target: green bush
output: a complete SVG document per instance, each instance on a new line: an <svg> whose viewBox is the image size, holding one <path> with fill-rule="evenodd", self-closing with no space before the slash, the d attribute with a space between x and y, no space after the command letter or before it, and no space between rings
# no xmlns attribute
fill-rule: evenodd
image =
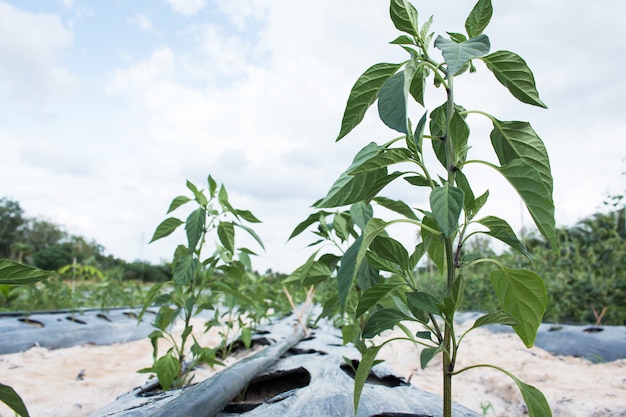
<svg viewBox="0 0 626 417"><path fill-rule="evenodd" d="M533 255L532 268L545 279L550 300L545 315L545 321L563 323L585 323L615 325L626 325L626 214L624 208L606 213L597 213L582 220L572 227L556 229L562 254L555 254L544 240L533 233L524 238L524 242ZM481 263L467 269L465 277L467 283L462 308L467 311L491 311L497 304L488 276L493 267ZM416 270L416 278L423 290L435 294L444 294L445 283L438 273L428 266ZM516 252L505 251L495 257L500 262L520 268L529 268L532 263ZM472 245L484 245L483 239L474 239L465 252L473 252Z"/></svg>

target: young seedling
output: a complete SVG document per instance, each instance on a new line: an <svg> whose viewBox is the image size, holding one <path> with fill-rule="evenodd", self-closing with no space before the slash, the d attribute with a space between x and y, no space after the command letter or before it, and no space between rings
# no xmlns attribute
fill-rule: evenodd
<svg viewBox="0 0 626 417"><path fill-rule="evenodd" d="M334 269L316 253L288 279L308 283L336 278L340 316L352 324L344 327L344 340L354 340L363 354L355 378L354 405L356 411L365 381L380 349L392 339L377 345L368 340L398 325L405 331L406 339L422 346L420 357L422 368L438 355L442 355L443 416L452 417L452 377L477 366L496 368L512 378L520 389L530 417L551 416L550 408L542 393L499 367L486 364L457 369L457 358L463 339L468 332L489 324L510 325L527 347L533 346L548 300L543 279L531 270L512 269L481 253L465 253L464 248L471 235L483 234L502 242L530 259L530 254L507 221L492 215L478 216L490 195L488 190L477 196L465 167L481 166L505 178L520 196L539 230L554 250L558 251L554 220L553 183L548 155L542 141L528 122L503 121L484 111L464 108L455 95L456 80L484 65L513 96L522 102L540 107L546 107L539 97L532 72L520 55L504 50L490 52L490 40L484 32L493 16L491 0L479 0L465 21L465 33L451 32L436 37L430 31L432 17L420 26L417 11L408 0L390 0L390 15L395 28L403 33L390 43L404 48L408 55L404 63L375 63L360 76L350 92L337 140L343 139L362 121L368 108L377 101L378 113L383 123L401 135L383 144L370 143L360 150L347 170L336 180L325 197L314 205L321 211L310 216L294 230L293 236L316 223L323 239L329 239L326 209L349 206L350 210L336 213L332 229L351 245L339 255ZM489 277L501 308L482 316L463 334L458 334L454 319L465 290L464 270L482 262L495 267ZM485 117L493 126L489 137L495 156L495 161L471 159L470 122ZM446 283L446 294L441 296L424 292L415 273L418 263L426 256L437 267ZM412 188L416 197L427 196L430 205L416 208L409 202L381 197L380 192L389 184L400 180ZM398 224L413 227L422 240L414 247L408 248L390 235L389 227ZM392 221L373 217L373 202L400 216ZM402 322L418 322L427 329L413 335ZM424 109L415 117L409 116L408 103L411 99ZM440 101L431 107L428 99L440 96ZM390 172L392 164L403 170Z"/></svg>
<svg viewBox="0 0 626 417"><path fill-rule="evenodd" d="M206 192L187 180L187 188L192 192L192 197L181 195L173 199L168 210L168 214L188 203L195 203L196 207L184 221L174 217L168 217L158 226L152 238L152 242L170 235L183 224L187 240L186 244L179 245L175 251L172 264L173 279L168 282L154 285L146 296L140 320L147 308L154 304L160 306L152 325L156 328L149 336L153 347L153 365L138 372L156 374L164 390L185 385L191 381L192 371L196 365L205 364L212 366L220 362L215 358L218 349L227 354L234 323L231 316L225 324L227 330L221 333L224 339L219 346L213 348L202 346L193 334L191 318L206 310L213 310L215 319L205 322L205 330L222 325L220 309L223 305L229 314L239 311L247 312L247 320L255 322L268 312L265 300L254 297L254 289L246 282L253 282L257 279L252 273L250 257L254 252L244 247L238 248L235 243L236 230L243 230L263 248L262 240L246 223L256 223L260 222L250 211L236 209L231 205L226 189L222 184L220 188L210 175ZM205 256L203 252L207 239L216 234L218 239L211 255ZM251 333L246 327L247 323L239 319L237 328L245 342ZM171 346L164 355L159 355L159 340L166 340ZM174 324L180 320L184 325L179 337L173 331Z"/></svg>

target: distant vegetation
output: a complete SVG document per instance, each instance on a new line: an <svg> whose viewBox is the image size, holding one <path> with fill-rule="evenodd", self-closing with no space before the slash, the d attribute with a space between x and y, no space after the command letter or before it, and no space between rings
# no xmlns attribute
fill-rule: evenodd
<svg viewBox="0 0 626 417"><path fill-rule="evenodd" d="M130 262L104 254L104 247L93 240L67 233L62 227L49 221L25 216L19 202L3 196L0 200L0 259L10 259L27 265L58 272L54 276L35 285L23 286L0 285L0 310L29 310L90 307L106 307L126 305L141 305L143 298L143 283L165 282L171 279L171 269L167 264L155 265L142 261Z"/></svg>
<svg viewBox="0 0 626 417"><path fill-rule="evenodd" d="M580 221L572 227L556 228L562 255L556 255L543 240L533 232L522 239L533 256L533 268L545 279L550 302L543 320L555 323L576 323L626 325L626 214L621 195L607 199L608 212L599 212ZM488 277L489 267L478 265L467 272L465 279L472 284L467 285L462 310L488 311L497 305ZM421 284L431 291L444 292L444 281L427 266L417 272ZM529 268L530 262L515 251L506 251L496 257L506 264L521 268ZM466 253L483 252L481 248L489 245L488 239L474 239L466 249Z"/></svg>
<svg viewBox="0 0 626 417"><path fill-rule="evenodd" d="M0 311L27 311L64 308L105 307L142 304L145 293L150 284L172 280L171 264L155 265L141 261L129 262L104 254L104 248L95 241L83 237L70 235L60 226L45 220L26 217L18 202L7 198L0 198L0 258L7 258L44 269L57 271L56 275L35 285L21 286L0 285ZM626 325L626 215L622 197L617 195L606 200L607 209L582 220L573 226L556 229L561 249L561 257L556 256L542 239L532 232L522 239L533 255L533 266L545 279L550 300L544 319L551 322ZM466 279L473 284L467 286L462 309L488 311L496 305L488 278L489 271L479 265L466 272ZM445 282L428 263L414 271L424 290L429 292L444 291ZM507 264L522 268L528 267L528 260L512 251L505 251L495 257ZM485 251L477 246L489 246L487 239L474 239L465 249L466 253ZM285 274L268 271L264 283L273 283L277 286ZM334 294L334 290L318 288L317 293L318 302L322 303Z"/></svg>

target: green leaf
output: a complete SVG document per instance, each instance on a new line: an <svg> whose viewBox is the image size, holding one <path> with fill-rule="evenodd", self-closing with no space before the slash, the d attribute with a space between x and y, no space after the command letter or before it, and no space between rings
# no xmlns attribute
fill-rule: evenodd
<svg viewBox="0 0 626 417"><path fill-rule="evenodd" d="M453 162L456 166L460 166L465 161L468 148L468 142L470 131L465 119L455 110L450 123L450 128L447 134L448 137L452 138L454 149L454 158ZM438 107L431 115L431 130L435 131L434 135L444 136L445 132L445 118L446 112L443 107ZM432 141L432 146L438 159L446 169L448 165L446 158L445 142L440 140ZM435 125L434 130L432 126L433 122Z"/></svg>
<svg viewBox="0 0 626 417"><path fill-rule="evenodd" d="M469 39L464 35L464 34L452 32L446 32L450 37L452 40L458 43L460 43L464 42Z"/></svg>
<svg viewBox="0 0 626 417"><path fill-rule="evenodd" d="M261 222L257 217L253 215L253 213L248 210L235 210L235 214L238 216L251 223L261 223Z"/></svg>
<svg viewBox="0 0 626 417"><path fill-rule="evenodd" d="M187 340L187 339L192 332L193 330L193 325L188 325L190 326L185 327L181 335L181 340Z"/></svg>
<svg viewBox="0 0 626 417"><path fill-rule="evenodd" d="M166 213L167 214L171 213L174 210L192 200L188 197L181 195L176 197L175 197L172 201Z"/></svg>
<svg viewBox="0 0 626 417"><path fill-rule="evenodd" d="M149 243L151 243L157 240L167 236L174 232L178 227L185 223L177 218L171 217L162 221L157 227L152 238Z"/></svg>
<svg viewBox="0 0 626 417"><path fill-rule="evenodd" d="M446 125L447 103L445 103L431 111L430 116L429 128L430 128L431 135L436 136L443 139L446 134ZM435 154L443 167L447 169L448 166L446 154L445 143L443 140L432 140L431 143ZM451 136L451 131L447 133Z"/></svg>
<svg viewBox="0 0 626 417"><path fill-rule="evenodd" d="M456 230L458 224L458 220L463 207L464 199L464 192L459 188L453 187L446 183L443 186L437 187L431 191L430 198L430 204L432 212L439 227L446 238L450 237Z"/></svg>
<svg viewBox="0 0 626 417"><path fill-rule="evenodd" d="M409 150L405 148L389 148L385 149L381 149L381 152L359 165L348 173L351 175L366 173L372 171L376 171L391 165L404 162L411 161L411 154Z"/></svg>
<svg viewBox="0 0 626 417"><path fill-rule="evenodd" d="M280 283L285 284L289 284L295 282L300 282L307 276L308 272L315 261L315 257L317 256L318 251L314 251L316 252L312 253L304 264L300 266L285 279Z"/></svg>
<svg viewBox="0 0 626 417"><path fill-rule="evenodd" d="M256 241L263 250L265 250L264 244L263 243L261 239L255 231L251 228L242 224L236 223L234 223L234 226L244 230Z"/></svg>
<svg viewBox="0 0 626 417"><path fill-rule="evenodd" d="M556 230L554 214L555 209L551 191L545 187L545 183L541 177L539 171L520 159L516 159L511 162L499 168L499 172L507 179L516 190L524 202L530 214L542 235L548 240L555 251L558 251L558 244L556 236Z"/></svg>
<svg viewBox="0 0 626 417"><path fill-rule="evenodd" d="M380 119L389 127L401 133L407 134L407 112L406 97L404 93L405 78L404 71L400 71L387 80L383 85L380 90L378 98L378 110Z"/></svg>
<svg viewBox="0 0 626 417"><path fill-rule="evenodd" d="M451 288L448 294L444 297L443 302L445 317L449 322L452 322L455 313L459 308L461 304L464 295L465 281L462 275L458 275L455 279Z"/></svg>
<svg viewBox="0 0 626 417"><path fill-rule="evenodd" d="M533 386L523 382L508 371L497 366L491 365L478 365L481 366L495 369L509 376L519 388L525 403L529 417L552 417L552 413L548 402L543 394L538 389Z"/></svg>
<svg viewBox="0 0 626 417"><path fill-rule="evenodd" d="M409 268L409 254L402 244L393 238L379 235L372 242L369 249L382 259L392 262L400 266L406 272Z"/></svg>
<svg viewBox="0 0 626 417"><path fill-rule="evenodd" d="M193 193L196 200L196 201L200 203L203 199L202 193L195 184L188 180L187 179L186 184L187 188Z"/></svg>
<svg viewBox="0 0 626 417"><path fill-rule="evenodd" d="M418 291L413 292L408 292L406 293L408 305L412 312L417 311L422 311L428 314L431 314L441 316L442 314L441 308L439 306L439 300L429 293Z"/></svg>
<svg viewBox="0 0 626 417"><path fill-rule="evenodd" d="M330 213L323 211L319 211L309 215L306 219L296 226L296 228L292 232L288 239L288 241L300 234L310 226L320 220L320 216L324 217L330 215Z"/></svg>
<svg viewBox="0 0 626 417"><path fill-rule="evenodd" d="M536 334L547 306L548 300L547 291L543 279L532 271L503 268L490 274L491 281L502 308L507 313L521 324L513 327L515 331L527 347L532 347L536 338Z"/></svg>
<svg viewBox="0 0 626 417"><path fill-rule="evenodd" d="M424 228L421 228L421 233L423 241L427 248L427 252L430 258L438 269L440 273L443 273L445 269L445 248L443 235L436 235ZM426 215L422 221L424 225L436 230L440 228L435 221Z"/></svg>
<svg viewBox="0 0 626 417"><path fill-rule="evenodd" d="M246 349L250 349L252 341L252 335L253 337L252 329L249 327L244 327L241 331L241 339Z"/></svg>
<svg viewBox="0 0 626 417"><path fill-rule="evenodd" d="M350 215L353 222L362 230L364 230L367 223L373 216L373 209L371 205L364 202L364 201L360 201L353 204L350 209Z"/></svg>
<svg viewBox="0 0 626 417"><path fill-rule="evenodd" d="M421 259L426 252L426 247L424 243L425 242L422 242L415 246L415 250L414 251L411 255L410 257L410 261L411 269L414 270Z"/></svg>
<svg viewBox="0 0 626 417"><path fill-rule="evenodd" d="M366 322L362 332L364 338L372 338L384 331L392 328L402 321L411 320L411 318L400 311L392 308L384 308L373 313Z"/></svg>
<svg viewBox="0 0 626 417"><path fill-rule="evenodd" d="M418 338L430 341L433 341L432 336L432 332L430 331L419 331L414 335Z"/></svg>
<svg viewBox="0 0 626 417"><path fill-rule="evenodd" d="M535 168L540 174L545 187L552 193L553 189L553 182L548 154L543 142L528 122L493 120L494 127L490 135L492 146L498 157L500 164L504 165L516 159L521 159L529 165Z"/></svg>
<svg viewBox="0 0 626 417"><path fill-rule="evenodd" d="M29 417L28 411L22 399L17 393L11 386L5 385L0 383L0 401L2 401L18 415L22 417Z"/></svg>
<svg viewBox="0 0 626 417"><path fill-rule="evenodd" d="M387 209L395 212L402 215L407 218L415 220L419 220L418 219L413 210L404 202L400 200L394 200L384 197L377 197L373 200L383 207Z"/></svg>
<svg viewBox="0 0 626 417"><path fill-rule="evenodd" d="M397 37L397 38L390 42L390 44L405 45L416 45L414 40L410 37L405 35L402 35Z"/></svg>
<svg viewBox="0 0 626 417"><path fill-rule="evenodd" d="M172 282L165 282L157 283L153 284L145 295L144 294L142 308L138 317L138 322L141 322L145 313L148 308L154 304L155 299L159 296L161 288L166 285Z"/></svg>
<svg viewBox="0 0 626 417"><path fill-rule="evenodd" d="M190 255L176 259L175 264L173 270L173 278L176 285L182 286L186 286L192 281L199 266L199 261L195 258Z"/></svg>
<svg viewBox="0 0 626 417"><path fill-rule="evenodd" d="M358 324L352 323L354 324L345 325L341 327L342 337L342 341L344 345L352 342L359 337L360 333L360 328Z"/></svg>
<svg viewBox="0 0 626 417"><path fill-rule="evenodd" d="M428 364L436 355L442 351L442 346L437 346L439 347L428 347L423 349L420 353L420 365L422 369L425 369Z"/></svg>
<svg viewBox="0 0 626 417"><path fill-rule="evenodd" d="M391 0L390 5L390 16L395 28L408 34L416 37L420 37L420 34L418 20L418 12L408 0Z"/></svg>
<svg viewBox="0 0 626 417"><path fill-rule="evenodd" d="M455 174L455 178L457 186L462 190L464 194L464 198L463 209L468 215L472 215L475 207L475 197L472 189L467 178L462 171L458 170Z"/></svg>
<svg viewBox="0 0 626 417"><path fill-rule="evenodd" d="M378 96L380 90L385 81L394 75L403 64L378 63L374 65L366 70L358 79L352 88L348 99L342 120L340 132L336 140L342 139L362 121L367 110L374 102Z"/></svg>
<svg viewBox="0 0 626 417"><path fill-rule="evenodd" d="M363 264L368 263L373 268L379 271L385 271L400 275L403 275L405 271L401 266L396 263L384 259L371 250L367 250Z"/></svg>
<svg viewBox="0 0 626 417"><path fill-rule="evenodd" d="M428 112L425 112L420 119L416 127L413 135L407 135L406 141L407 145L407 148L411 151L413 159L417 160L421 160L423 137L427 119L428 115Z"/></svg>
<svg viewBox="0 0 626 417"><path fill-rule="evenodd" d="M217 182L213 179L211 175L209 175L207 179L207 181L209 189L209 193L212 199L215 195L215 193L217 189Z"/></svg>
<svg viewBox="0 0 626 417"><path fill-rule="evenodd" d="M202 207L200 207L195 210L191 212L186 220L185 225L185 230L187 235L188 243L188 247L190 251L195 251L197 246L201 239L203 234L206 220L206 210Z"/></svg>
<svg viewBox="0 0 626 417"><path fill-rule="evenodd" d="M391 284L381 283L383 284L378 284L369 288L360 296L358 304L355 315L355 318L359 318L366 312L389 294L396 286L395 284Z"/></svg>
<svg viewBox="0 0 626 417"><path fill-rule="evenodd" d="M410 184L416 186L430 187L430 183L428 179L425 177L420 175L416 175L414 176L410 176L404 177L404 181L405 180Z"/></svg>
<svg viewBox="0 0 626 417"><path fill-rule="evenodd" d="M341 206L355 203L359 201L364 200L373 184L379 179L386 176L386 170L385 168L359 175L352 175L351 171L370 159L378 155L381 149L377 144L372 142L359 151L348 169L342 173L331 187L326 196L314 205L319 208L328 208Z"/></svg>
<svg viewBox="0 0 626 417"><path fill-rule="evenodd" d="M326 280L331 277L332 273L328 265L324 263L319 261L315 261L310 267L307 272L306 276L302 280L301 285L307 287L312 285L316 285Z"/></svg>
<svg viewBox="0 0 626 417"><path fill-rule="evenodd" d="M337 273L337 279L340 308L341 313L343 314L348 296L357 272L360 262L357 263L358 255L362 246L363 237L359 236L345 252L342 257L339 269Z"/></svg>
<svg viewBox="0 0 626 417"><path fill-rule="evenodd" d="M370 244L379 234L383 233L387 225L387 223L380 219L376 218L372 218L367 224L363 233L361 237L357 240L361 239L361 243L355 258L354 263L354 270L356 270L360 265Z"/></svg>
<svg viewBox="0 0 626 417"><path fill-rule="evenodd" d="M243 302L243 305L251 308L256 305L255 301L235 288L222 281L216 281L215 284L216 288L226 294L228 294Z"/></svg>
<svg viewBox="0 0 626 417"><path fill-rule="evenodd" d="M510 225L504 220L495 216L488 216L476 221L480 224L488 228L488 232L482 232L505 243L528 258L530 260L532 260L532 256L528 251L526 247L517 237Z"/></svg>
<svg viewBox="0 0 626 417"><path fill-rule="evenodd" d="M452 138L454 147L454 161L455 165L459 166L466 160L466 156L468 149L468 141L470 133L470 130L463 116L462 116L455 110L450 123L450 129L449 134ZM436 143L443 143L441 142L433 142Z"/></svg>
<svg viewBox="0 0 626 417"><path fill-rule="evenodd" d="M13 285L30 284L38 282L50 276L54 272L42 270L38 268L28 266L6 259L0 259L0 284L8 284Z"/></svg>
<svg viewBox="0 0 626 417"><path fill-rule="evenodd" d="M525 383L510 374L509 375L515 382L521 392L527 408L529 417L552 417L552 413L548 402L542 392L533 386Z"/></svg>
<svg viewBox="0 0 626 417"><path fill-rule="evenodd" d="M478 318L475 322L470 330L489 325L498 324L512 326L516 326L521 323L508 313L501 310L499 310L494 312L486 314Z"/></svg>
<svg viewBox="0 0 626 417"><path fill-rule="evenodd" d="M350 235L351 227L350 223L350 218L348 214L344 212L337 212L333 217L333 222L332 226L337 236L343 241L347 240Z"/></svg>
<svg viewBox="0 0 626 417"><path fill-rule="evenodd" d="M474 38L482 34L484 30L490 22L493 12L491 0L479 0L470 13L465 23L465 27L468 35L470 38Z"/></svg>
<svg viewBox="0 0 626 417"><path fill-rule="evenodd" d="M488 37L483 34L461 43L459 43L446 39L439 35L436 39L434 44L436 48L441 49L447 68L447 72L448 76L453 76L460 72L471 59L481 57L489 52L490 44Z"/></svg>
<svg viewBox="0 0 626 417"><path fill-rule="evenodd" d="M164 391L169 390L172 386L179 373L180 369L180 364L170 351L167 354L157 360L154 367L160 384Z"/></svg>
<svg viewBox="0 0 626 417"><path fill-rule="evenodd" d="M161 331L166 331L168 327L170 327L178 317L180 310L176 309L166 305L162 305L159 310L155 316L154 322L154 326ZM159 335L159 338L161 333L157 332L154 336Z"/></svg>
<svg viewBox="0 0 626 417"><path fill-rule="evenodd" d="M380 271L375 268L374 266L369 263L369 259L366 257L360 264L355 276L356 282L360 289L364 291L368 289L372 286L378 284L380 281Z"/></svg>
<svg viewBox="0 0 626 417"><path fill-rule="evenodd" d="M474 204L473 214L477 213L483 208L487 201L489 196L489 190L486 190L484 193L475 199L475 206Z"/></svg>
<svg viewBox="0 0 626 417"><path fill-rule="evenodd" d="M223 246L233 255L235 251L235 233L233 223L229 222L220 222L217 228L217 233L220 241Z"/></svg>
<svg viewBox="0 0 626 417"><path fill-rule="evenodd" d="M514 53L509 51L497 51L481 58L491 72L492 71L499 82L506 87L513 96L522 102L544 108L548 108L540 99L535 84L535 79L530 69L526 63L521 57Z"/></svg>
<svg viewBox="0 0 626 417"><path fill-rule="evenodd" d="M374 364L377 355L382 346L371 346L367 348L363 354L355 375L354 389L353 398L355 414L357 413L359 402L364 385Z"/></svg>
<svg viewBox="0 0 626 417"><path fill-rule="evenodd" d="M410 84L409 91L411 95L415 100L415 101L424 106L424 97L426 78L425 70L422 66L418 66L411 80Z"/></svg>

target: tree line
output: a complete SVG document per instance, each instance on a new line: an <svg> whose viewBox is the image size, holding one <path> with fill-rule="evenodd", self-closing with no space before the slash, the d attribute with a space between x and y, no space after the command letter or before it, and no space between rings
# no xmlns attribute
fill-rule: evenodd
<svg viewBox="0 0 626 417"><path fill-rule="evenodd" d="M129 262L104 253L105 248L94 240L68 233L59 225L44 219L35 218L26 216L18 201L3 196L0 200L0 258L10 259L28 265L43 269L56 271L68 265L77 264L93 267L103 271L117 270L125 280L138 280L152 282L168 281L171 277L170 267L166 265L154 265L144 261Z"/></svg>

